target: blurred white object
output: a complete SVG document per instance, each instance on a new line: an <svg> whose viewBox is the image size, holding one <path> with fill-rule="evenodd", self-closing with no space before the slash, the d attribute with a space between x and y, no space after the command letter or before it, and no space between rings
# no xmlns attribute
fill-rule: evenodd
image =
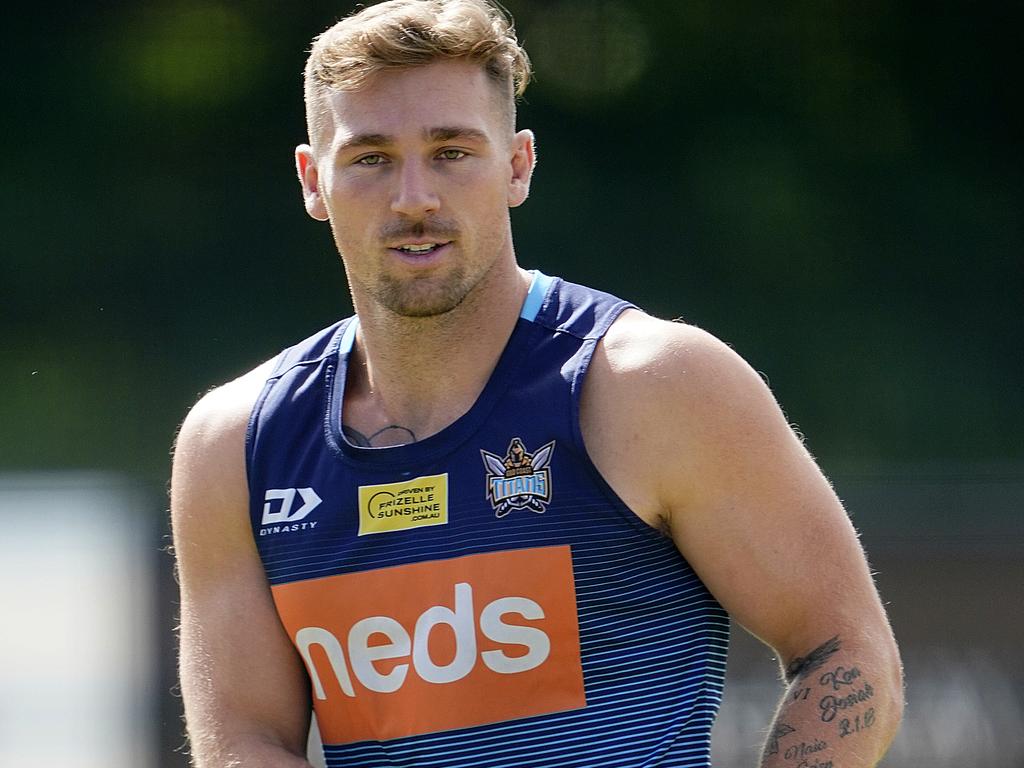
<svg viewBox="0 0 1024 768"><path fill-rule="evenodd" d="M152 512L132 486L109 474L41 474L0 475L0 745L0 766L50 765L65 768L148 768L155 765L153 670L155 666Z"/></svg>

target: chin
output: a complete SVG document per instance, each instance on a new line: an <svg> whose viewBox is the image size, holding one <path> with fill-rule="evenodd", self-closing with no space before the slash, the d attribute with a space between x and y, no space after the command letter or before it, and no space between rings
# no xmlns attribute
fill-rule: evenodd
<svg viewBox="0 0 1024 768"><path fill-rule="evenodd" d="M377 297L379 303L397 315L404 317L417 318L435 317L446 314L461 305L469 291L459 274L439 285L417 285L418 280L411 283L386 282L382 285Z"/></svg>

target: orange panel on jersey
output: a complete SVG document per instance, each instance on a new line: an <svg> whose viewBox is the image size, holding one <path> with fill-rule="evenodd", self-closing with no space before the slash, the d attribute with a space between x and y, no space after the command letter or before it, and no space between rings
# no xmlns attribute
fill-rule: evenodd
<svg viewBox="0 0 1024 768"><path fill-rule="evenodd" d="M574 580L569 546L558 546L478 554L452 559L411 564L274 586L273 593L280 617L309 669L317 720L325 744L393 739L582 708L586 705L580 655Z"/></svg>

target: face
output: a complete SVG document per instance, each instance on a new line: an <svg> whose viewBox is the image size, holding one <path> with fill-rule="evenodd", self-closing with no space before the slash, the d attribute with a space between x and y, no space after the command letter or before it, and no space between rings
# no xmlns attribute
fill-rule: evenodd
<svg viewBox="0 0 1024 768"><path fill-rule="evenodd" d="M331 92L329 104L334 121L315 152L305 144L295 152L307 209L314 218L330 221L335 241L344 263L358 312L363 313L377 308L406 317L435 316L456 308L498 266L515 267L508 210L526 200L533 163L532 135L526 130L513 135L497 90L481 67L465 61L443 61L422 67L380 73L358 92Z"/></svg>

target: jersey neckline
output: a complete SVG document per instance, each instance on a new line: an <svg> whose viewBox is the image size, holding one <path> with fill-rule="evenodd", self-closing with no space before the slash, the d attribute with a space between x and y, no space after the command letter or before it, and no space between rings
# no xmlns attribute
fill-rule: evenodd
<svg viewBox="0 0 1024 768"><path fill-rule="evenodd" d="M401 465L411 466L413 462L424 462L451 452L472 435L481 425L510 383L514 372L533 343L531 330L537 330L536 318L549 302L548 298L557 279L533 269L533 278L516 323L502 352L482 391L468 410L439 432L417 442L385 447L364 447L352 445L342 433L343 401L347 369L358 326L358 317L353 315L341 331L336 352L331 356L324 380L326 408L325 438L330 449L339 458L346 462L384 466ZM402 473L411 477L412 470Z"/></svg>

